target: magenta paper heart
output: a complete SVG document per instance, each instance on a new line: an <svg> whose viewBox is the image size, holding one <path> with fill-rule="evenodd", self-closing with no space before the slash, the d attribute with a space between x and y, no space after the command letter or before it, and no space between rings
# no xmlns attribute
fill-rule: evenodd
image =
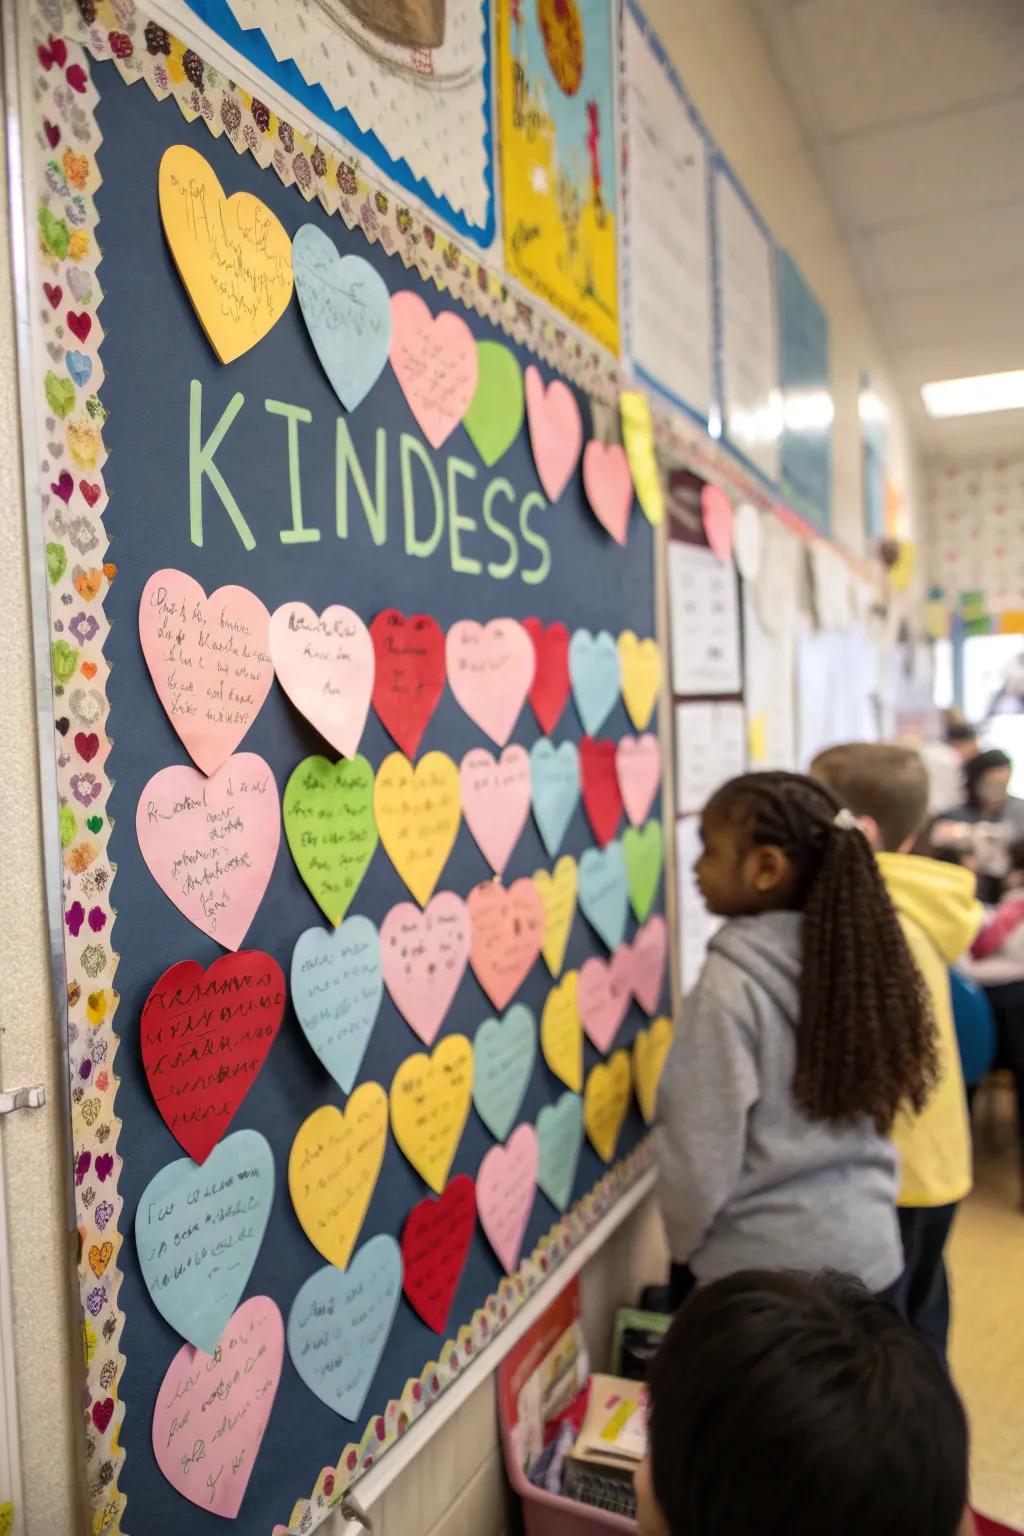
<svg viewBox="0 0 1024 1536"><path fill-rule="evenodd" d="M431 1046L454 998L469 958L471 941L470 915L463 900L449 891L437 894L422 913L413 903L398 904L387 913L380 928L381 960L385 984L397 1008L424 1043Z"/></svg>
<svg viewBox="0 0 1024 1536"><path fill-rule="evenodd" d="M168 568L152 574L142 592L139 611L140 642L157 694L174 728L194 762L206 775L214 772L236 750L264 704L275 675L269 652L269 612L257 596L242 586L224 585L207 597L200 584L184 572Z"/></svg>
<svg viewBox="0 0 1024 1536"><path fill-rule="evenodd" d="M503 751L498 762L487 749L475 749L466 754L459 767L463 816L484 856L498 875L502 874L529 815L531 800L531 771L529 755L521 745L511 745Z"/></svg>
<svg viewBox="0 0 1024 1536"><path fill-rule="evenodd" d="M518 1264L524 1236L536 1194L539 1148L536 1132L531 1125L520 1125L512 1134L505 1146L493 1146L480 1163L476 1186L477 1209L482 1227L506 1274L513 1274Z"/></svg>
<svg viewBox="0 0 1024 1536"><path fill-rule="evenodd" d="M555 379L545 388L539 370L532 363L525 371L525 392L530 438L539 479L550 502L557 501L566 487L578 461L582 445L583 429L579 408L573 393L563 381Z"/></svg>
<svg viewBox="0 0 1024 1536"><path fill-rule="evenodd" d="M368 713L375 677L375 658L372 640L364 623L350 608L331 604L319 617L306 603L289 602L276 609L270 621L270 650L277 678L295 706L341 756L351 759L356 755Z"/></svg>
<svg viewBox="0 0 1024 1536"><path fill-rule="evenodd" d="M667 960L667 929L664 917L656 913L637 931L632 944L633 966L632 986L634 995L641 1006L649 1016L654 1016L659 1010Z"/></svg>
<svg viewBox="0 0 1024 1536"><path fill-rule="evenodd" d="M178 764L153 775L142 791L136 812L136 830L141 851L150 872L167 896L191 923L229 950L240 948L269 882L279 847L281 822L279 794L271 770L261 756L241 752L230 757L215 773L206 778L195 768Z"/></svg>
<svg viewBox="0 0 1024 1536"><path fill-rule="evenodd" d="M410 291L401 291L391 296L392 332L388 357L400 386L425 439L438 450L465 416L478 382L478 358L473 335L464 319L448 309L434 317L422 297Z"/></svg>
<svg viewBox="0 0 1024 1536"><path fill-rule="evenodd" d="M589 1039L602 1053L607 1054L622 1024L631 1001L634 981L634 955L628 944L619 945L608 963L596 957L587 960L580 969L577 990L577 1006L583 1027Z"/></svg>
<svg viewBox="0 0 1024 1536"><path fill-rule="evenodd" d="M626 735L620 739L616 748L615 760L616 772L623 803L629 821L636 827L641 826L647 819L661 780L661 753L658 738L649 732L637 737Z"/></svg>
<svg viewBox="0 0 1024 1536"><path fill-rule="evenodd" d="M629 518L633 499L633 482L624 448L617 444L606 445L592 439L586 445L583 456L583 482L588 501L597 519L611 536L621 545L626 545Z"/></svg>
<svg viewBox="0 0 1024 1536"><path fill-rule="evenodd" d="M546 913L543 899L532 880L522 877L506 890L497 880L484 882L475 887L466 900L472 925L471 964L478 981L496 1008L503 1010L514 995L537 959L544 939Z"/></svg>
<svg viewBox="0 0 1024 1536"><path fill-rule="evenodd" d="M285 1339L283 1319L273 1299L258 1295L240 1305L227 1324L215 1355L208 1355L187 1343L175 1355L160 1386L153 1411L152 1440L154 1455L163 1475L177 1492L198 1506L229 1520L237 1517L267 1428L281 1374Z"/></svg>
<svg viewBox="0 0 1024 1536"><path fill-rule="evenodd" d="M483 626L469 619L452 624L446 635L446 666L450 686L462 710L501 747L507 743L532 685L536 666L536 654L530 635L520 623L511 619L496 619Z"/></svg>

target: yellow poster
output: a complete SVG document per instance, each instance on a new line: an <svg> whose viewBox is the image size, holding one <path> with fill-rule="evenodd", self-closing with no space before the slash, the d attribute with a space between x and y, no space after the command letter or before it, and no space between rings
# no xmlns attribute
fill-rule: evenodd
<svg viewBox="0 0 1024 1536"><path fill-rule="evenodd" d="M616 247L617 204L611 0L498 0L499 116L505 257L509 272L540 297L617 354L619 349Z"/></svg>

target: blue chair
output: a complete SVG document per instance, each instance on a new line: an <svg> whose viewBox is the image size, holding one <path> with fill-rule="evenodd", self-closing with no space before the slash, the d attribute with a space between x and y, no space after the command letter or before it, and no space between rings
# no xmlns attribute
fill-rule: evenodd
<svg viewBox="0 0 1024 1536"><path fill-rule="evenodd" d="M992 1007L983 989L972 980L952 970L950 974L952 1007L965 1084L969 1090L980 1082L991 1069L996 1050L996 1027Z"/></svg>

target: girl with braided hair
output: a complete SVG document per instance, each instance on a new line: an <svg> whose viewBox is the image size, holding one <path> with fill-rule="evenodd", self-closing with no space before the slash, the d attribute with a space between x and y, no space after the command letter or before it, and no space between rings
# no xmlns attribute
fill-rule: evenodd
<svg viewBox="0 0 1024 1536"><path fill-rule="evenodd" d="M877 1294L891 1291L902 1273L902 1253L896 1213L897 1157L888 1135L900 1106L921 1110L935 1080L938 1056L930 1004L868 842L851 814L825 785L803 776L773 772L744 775L722 786L704 809L696 879L710 911L725 920L711 941L703 971L685 1006L662 1077L656 1133L660 1196L673 1262L673 1301L677 1305L691 1287L746 1268L836 1270L854 1275Z"/></svg>

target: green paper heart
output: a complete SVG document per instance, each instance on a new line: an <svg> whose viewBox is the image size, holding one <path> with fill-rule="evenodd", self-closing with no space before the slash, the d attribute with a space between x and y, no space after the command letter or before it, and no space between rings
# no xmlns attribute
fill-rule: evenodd
<svg viewBox="0 0 1024 1536"><path fill-rule="evenodd" d="M51 645L51 658L52 668L56 681L61 684L68 683L78 669L79 655L65 640L61 639Z"/></svg>
<svg viewBox="0 0 1024 1536"><path fill-rule="evenodd" d="M92 816L87 819L86 824L87 829L94 835L98 835L103 826L103 818L99 816Z"/></svg>
<svg viewBox="0 0 1024 1536"><path fill-rule="evenodd" d="M500 343L486 340L477 342L478 384L462 423L485 465L490 468L499 460L516 439L522 427L524 416L524 389L521 368L513 353Z"/></svg>
<svg viewBox="0 0 1024 1536"><path fill-rule="evenodd" d="M77 833L77 821L74 811L69 807L61 807L59 811L59 835L62 848L67 848L72 844Z"/></svg>
<svg viewBox="0 0 1024 1536"><path fill-rule="evenodd" d="M644 922L650 913L661 878L663 862L663 830L661 820L651 819L640 828L628 828L622 838L622 848L626 866L631 905L638 922Z"/></svg>
<svg viewBox="0 0 1024 1536"><path fill-rule="evenodd" d="M312 756L300 762L289 778L283 797L284 829L298 872L329 921L336 927L344 917L376 849L379 838L372 808L374 773L368 760L359 754L350 760L344 759L335 764L321 756Z"/></svg>
<svg viewBox="0 0 1024 1536"><path fill-rule="evenodd" d="M65 260L68 254L69 242L69 231L65 222L54 217L48 208L41 206L38 213L39 226L42 239L48 251L59 260Z"/></svg>
<svg viewBox="0 0 1024 1536"><path fill-rule="evenodd" d="M63 546L55 542L47 542L46 547L46 562L48 574L51 584L55 584L62 578L67 566L67 553Z"/></svg>
<svg viewBox="0 0 1024 1536"><path fill-rule="evenodd" d="M52 370L47 370L44 381L45 397L51 409L57 417L64 420L74 407L76 399L74 387L70 379L58 377Z"/></svg>

